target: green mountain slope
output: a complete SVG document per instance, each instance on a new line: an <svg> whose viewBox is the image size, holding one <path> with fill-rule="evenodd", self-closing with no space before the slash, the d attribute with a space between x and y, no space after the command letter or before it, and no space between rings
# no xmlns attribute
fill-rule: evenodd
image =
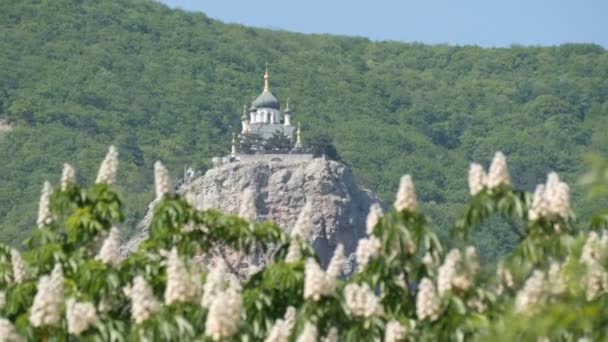
<svg viewBox="0 0 608 342"><path fill-rule="evenodd" d="M344 160L352 167L360 182L390 202L401 174L412 173L422 202L438 224L443 226L468 195L465 176L470 161L489 161L496 149L506 152L515 183L531 190L552 169L572 182L580 170L580 153L591 150L608 151L608 53L596 45L566 45L558 47L513 47L506 50L380 42L359 38L298 34L223 24L204 15L169 9L152 1L105 0L5 0L0 2L0 119L7 119L15 128L11 133L0 133L0 241L18 242L34 224L39 189L45 178L57 182L63 161L72 163L89 182L109 144L116 144L121 153L120 184L130 215L126 230L130 230L152 197L152 163L160 158L178 178L186 164L206 168L208 158L228 151L230 131L239 128L240 108L261 91L264 63L270 63L273 92L295 109L295 121L301 121L305 139L329 133Z"/></svg>

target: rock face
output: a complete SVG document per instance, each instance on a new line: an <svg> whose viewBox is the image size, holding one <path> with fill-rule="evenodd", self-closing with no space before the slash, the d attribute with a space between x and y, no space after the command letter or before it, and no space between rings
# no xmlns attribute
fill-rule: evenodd
<svg viewBox="0 0 608 342"><path fill-rule="evenodd" d="M255 190L256 198L257 221L272 221L289 233L306 202L312 202L314 227L311 242L320 257L322 264L327 265L338 243L342 243L351 260L359 239L365 235L365 220L371 204L381 202L372 192L361 189L356 185L352 174L344 164L322 158L317 158L306 161L258 161L234 162L208 170L206 174L179 188L178 192L190 191L195 197L196 205L203 209L214 208L229 213L237 213L240 206L241 196L245 189ZM145 235L150 220L149 215L141 224L142 233L125 245L126 250L134 250Z"/></svg>

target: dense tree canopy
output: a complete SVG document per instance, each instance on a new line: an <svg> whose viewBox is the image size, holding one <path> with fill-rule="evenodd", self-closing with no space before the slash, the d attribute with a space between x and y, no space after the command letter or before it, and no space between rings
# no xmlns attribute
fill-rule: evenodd
<svg viewBox="0 0 608 342"><path fill-rule="evenodd" d="M467 195L463 176L471 160L487 160L496 149L508 154L515 185L531 192L549 170L556 170L570 183L580 173L580 153L590 150L608 151L608 52L595 45L568 44L557 47L512 47L508 49L374 42L363 38L299 34L223 24L198 13L189 13L146 0L6 0L0 2L0 119L7 119L14 128L10 133L0 132L0 240L11 243L21 241L36 219L31 214L43 180L57 173L65 160L77 166L79 179L86 182L109 143L118 145L122 162L118 184L128 210L124 231L131 231L153 197L146 185L151 182L151 164L161 158L176 177L185 164L204 169L210 157L229 152L231 131L239 129L239 109L261 90L264 63L270 63L272 91L282 99L291 98L295 121L302 122L303 139L322 132L330 136L342 159L352 167L360 183L389 201L400 174L411 173L417 183L421 204L440 227L445 227L463 206ZM481 254L499 253L515 238L499 228L508 224L499 219L488 234L477 237L488 247L480 249ZM594 207L592 203L579 212L583 215Z"/></svg>

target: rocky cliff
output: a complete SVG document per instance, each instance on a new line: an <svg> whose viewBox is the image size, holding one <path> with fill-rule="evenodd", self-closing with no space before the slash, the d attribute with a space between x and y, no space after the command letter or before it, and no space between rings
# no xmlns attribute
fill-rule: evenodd
<svg viewBox="0 0 608 342"><path fill-rule="evenodd" d="M260 161L234 162L208 170L205 174L180 187L178 192L188 192L194 196L196 205L202 209L215 208L228 213L237 213L240 205L241 195L245 189L254 189L256 196L257 221L271 220L287 232L291 231L299 213L307 202L312 202L314 227L311 243L319 255L323 264L327 264L337 243L342 243L351 260L358 241L365 233L365 221L370 205L380 201L372 192L358 188L352 174L346 166L340 163L322 158L318 158L306 161ZM145 236L150 214L141 224L142 232L125 245L125 250L133 250Z"/></svg>

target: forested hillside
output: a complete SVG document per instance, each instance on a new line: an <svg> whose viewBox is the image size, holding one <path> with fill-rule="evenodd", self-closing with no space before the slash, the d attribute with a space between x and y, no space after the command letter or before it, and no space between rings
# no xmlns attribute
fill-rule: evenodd
<svg viewBox="0 0 608 342"><path fill-rule="evenodd" d="M553 169L573 185L582 169L581 155L589 150L608 154L608 53L599 46L574 44L557 47L519 47L492 49L367 41L361 38L298 34L223 24L202 14L173 10L152 1L112 0L4 0L0 2L0 116L15 128L9 133L0 130L0 241L18 243L34 225L37 201L43 180L57 181L64 161L75 164L82 181L89 181L110 143L120 150L119 185L129 213L127 232L152 200L152 163L160 158L178 178L187 164L204 169L209 157L228 152L230 131L239 128L240 109L261 91L264 63L270 64L273 92L284 101L289 97L296 121L301 121L305 141L325 134L331 137L343 160L351 166L359 182L391 202L401 174L413 174L423 208L441 227L468 196L465 176L470 160L489 160L497 149L506 153L516 186L531 190ZM494 229L494 239L482 235L488 251L503 248L509 237Z"/></svg>

